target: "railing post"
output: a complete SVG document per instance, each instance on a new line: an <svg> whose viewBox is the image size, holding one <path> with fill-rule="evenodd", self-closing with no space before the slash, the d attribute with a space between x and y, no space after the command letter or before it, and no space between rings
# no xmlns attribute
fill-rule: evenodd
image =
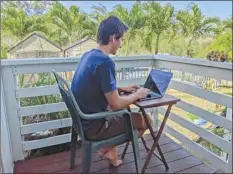
<svg viewBox="0 0 233 174"><path fill-rule="evenodd" d="M228 173L232 173L232 145L231 148L231 153L230 153L227 155L228 157L227 161L228 163L226 171ZM227 108L226 115L226 119L229 119L227 120L232 121L232 110L231 108ZM232 143L232 133L230 136L229 131L227 131L228 133L225 138Z"/></svg>
<svg viewBox="0 0 233 174"><path fill-rule="evenodd" d="M15 66L2 66L1 70L2 78L3 88L5 99L6 109L8 120L10 133L11 141L13 156L13 160L15 161L24 159L24 156L22 143L20 126L20 122L18 110L18 103L16 97L16 91L17 85L14 70Z"/></svg>

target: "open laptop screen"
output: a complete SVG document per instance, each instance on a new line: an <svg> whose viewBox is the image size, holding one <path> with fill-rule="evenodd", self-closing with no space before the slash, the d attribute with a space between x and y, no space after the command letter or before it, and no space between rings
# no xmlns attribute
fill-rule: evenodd
<svg viewBox="0 0 233 174"><path fill-rule="evenodd" d="M162 96L163 95L164 95L167 89L173 75L172 73L160 70L155 70L155 69L151 71L150 74L151 77L153 82L154 82L156 87Z"/></svg>
<svg viewBox="0 0 233 174"><path fill-rule="evenodd" d="M144 88L148 88L149 89L153 92L159 95L161 95L161 94L158 88L157 87L157 86L154 81L150 73L144 85Z"/></svg>

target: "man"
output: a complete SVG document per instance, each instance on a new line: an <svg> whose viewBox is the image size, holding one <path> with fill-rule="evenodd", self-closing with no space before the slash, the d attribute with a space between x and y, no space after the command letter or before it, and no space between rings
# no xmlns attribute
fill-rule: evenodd
<svg viewBox="0 0 233 174"><path fill-rule="evenodd" d="M109 56L110 54L115 55L117 51L120 47L125 33L128 29L126 25L121 22L119 18L111 15L100 23L98 30L97 41L98 45L96 49L93 49L85 53L82 57L75 72L71 87L73 93L82 112L88 114L102 112L106 111L110 109L114 111L120 110L125 108L136 101L148 95L149 90L135 85L127 87L117 88L115 74L115 65L113 61ZM82 120L83 128L84 129L86 138L93 140L101 140L116 136L123 133L125 131L124 118L120 115L110 119L103 119L92 121ZM107 147L99 150L100 157L106 157L113 166L118 166L123 162L117 159L116 147ZM132 122L133 122L134 129L138 129L140 137L144 133L147 128L144 118L140 113L131 113ZM118 92L134 92L130 95L126 96L120 96Z"/></svg>

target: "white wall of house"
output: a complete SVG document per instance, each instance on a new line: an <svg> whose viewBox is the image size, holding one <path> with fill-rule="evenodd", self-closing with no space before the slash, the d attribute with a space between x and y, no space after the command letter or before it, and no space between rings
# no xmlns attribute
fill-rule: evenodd
<svg viewBox="0 0 233 174"><path fill-rule="evenodd" d="M8 58L14 58L12 59L19 58L35 58L54 57L58 57L63 56L63 51L43 38L36 36L38 35L33 35L23 42L18 45L10 51L8 53Z"/></svg>
<svg viewBox="0 0 233 174"><path fill-rule="evenodd" d="M42 58L55 57L59 57L63 56L62 53L63 55L62 51L36 51L26 51L24 52L17 52L9 54L8 55L9 57L7 58L12 59L18 58L17 59L23 58L21 59L26 58Z"/></svg>
<svg viewBox="0 0 233 174"><path fill-rule="evenodd" d="M90 39L86 41L71 48L66 50L65 53L65 57L74 57L79 56L86 52L87 51L88 51L96 47L96 41L95 41L91 39Z"/></svg>
<svg viewBox="0 0 233 174"><path fill-rule="evenodd" d="M10 137L8 126L5 103L3 91L3 86L1 81L1 162L2 167L1 172L6 173L13 173L14 166L12 152L11 146Z"/></svg>

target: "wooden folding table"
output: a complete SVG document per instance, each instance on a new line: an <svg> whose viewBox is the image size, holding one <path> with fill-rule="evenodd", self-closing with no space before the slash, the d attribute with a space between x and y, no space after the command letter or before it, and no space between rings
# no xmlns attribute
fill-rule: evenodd
<svg viewBox="0 0 233 174"><path fill-rule="evenodd" d="M173 105L180 101L181 100L177 98L169 95L165 95L164 97L157 99L153 99L145 101L139 101L134 103L138 108L139 106L139 111L141 111L145 119L147 125L149 129L151 135L154 141L154 142L151 148L150 148L146 145L146 141L144 139L142 135L141 139L143 144L147 152L149 152L144 165L142 169L142 173L144 173L148 165L153 154L162 161L165 166L165 167L168 171L169 168L167 163L163 155L160 147L158 143L160 137L162 133L171 109ZM145 116L147 115L145 109L156 107L160 107L163 106L168 106L167 110L164 117L161 125L158 131L155 132L153 129L151 124L149 124L149 121L147 117ZM125 155L129 144L130 143L127 143L124 149L122 156L123 159ZM157 147L160 157L154 152L154 151L156 147ZM131 113L131 109L129 108L128 109Z"/></svg>

